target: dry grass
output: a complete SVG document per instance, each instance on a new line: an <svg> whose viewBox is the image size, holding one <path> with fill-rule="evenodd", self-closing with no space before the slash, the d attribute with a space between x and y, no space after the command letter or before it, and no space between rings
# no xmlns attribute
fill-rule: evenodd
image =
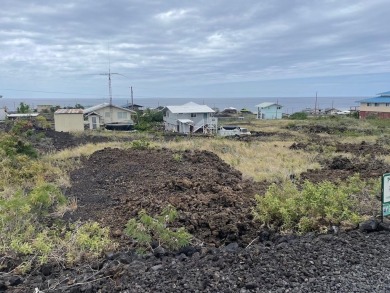
<svg viewBox="0 0 390 293"><path fill-rule="evenodd" d="M308 169L318 168L319 164L314 160L317 153L300 151L291 151L289 148L294 141L252 142L243 142L225 139L212 138L210 139L189 139L173 142L168 142L162 143L162 146L179 150L192 149L207 150L215 153L226 162L242 172L244 176L251 177L257 181L267 180L268 181L282 181L289 178L290 175L295 174L296 176Z"/></svg>

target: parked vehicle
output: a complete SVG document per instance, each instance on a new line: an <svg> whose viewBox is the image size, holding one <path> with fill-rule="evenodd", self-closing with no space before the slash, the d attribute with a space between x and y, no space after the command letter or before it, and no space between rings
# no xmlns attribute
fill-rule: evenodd
<svg viewBox="0 0 390 293"><path fill-rule="evenodd" d="M349 110L346 110L342 111L337 111L336 114L339 115L346 115L351 113L351 111Z"/></svg>
<svg viewBox="0 0 390 293"><path fill-rule="evenodd" d="M238 126L221 126L218 130L218 135L223 136L242 136L251 135L250 130L249 132L247 128L245 128Z"/></svg>

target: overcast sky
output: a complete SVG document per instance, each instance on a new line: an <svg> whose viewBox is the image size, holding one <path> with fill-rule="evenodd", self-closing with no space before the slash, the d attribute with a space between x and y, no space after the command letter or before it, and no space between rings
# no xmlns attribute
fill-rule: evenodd
<svg viewBox="0 0 390 293"><path fill-rule="evenodd" d="M218 0L197 1L181 0L74 0L58 1L36 0L1 0L0 16L0 95L6 98L36 97L49 98L71 97L96 98L108 97L108 79L107 75L110 63L111 72L122 75L112 75L112 89L114 97L128 97L132 85L135 97L284 97L313 96L317 90L321 96L371 96L384 91L390 91L390 0L384 0Z"/></svg>

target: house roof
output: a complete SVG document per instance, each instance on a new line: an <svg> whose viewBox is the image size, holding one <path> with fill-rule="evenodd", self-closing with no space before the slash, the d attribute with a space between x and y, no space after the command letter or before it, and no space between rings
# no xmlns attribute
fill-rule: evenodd
<svg viewBox="0 0 390 293"><path fill-rule="evenodd" d="M178 121L185 124L189 124L193 123L193 121L189 119L178 119Z"/></svg>
<svg viewBox="0 0 390 293"><path fill-rule="evenodd" d="M101 103L103 104L99 104L86 109L84 109L83 113L85 114L105 108L110 107L110 104L108 103ZM136 113L135 111L125 108L114 105L111 105L111 107L119 109L132 113Z"/></svg>
<svg viewBox="0 0 390 293"><path fill-rule="evenodd" d="M279 104L270 102L263 102L265 103L261 103L257 105L256 104L256 108L264 108L269 107L274 105L279 106L280 106Z"/></svg>
<svg viewBox="0 0 390 293"><path fill-rule="evenodd" d="M131 108L132 106L137 108L141 108L144 106L137 104L133 103L135 104L128 103L126 104L121 106L121 107L126 108Z"/></svg>
<svg viewBox="0 0 390 293"><path fill-rule="evenodd" d="M170 112L175 113L215 113L215 111L208 106L206 105L201 105L191 102L190 102L180 106L168 106L166 107Z"/></svg>
<svg viewBox="0 0 390 293"><path fill-rule="evenodd" d="M59 109L57 110L56 110L54 114L83 114L83 109Z"/></svg>
<svg viewBox="0 0 390 293"><path fill-rule="evenodd" d="M386 92L380 93L377 95L382 96L390 97L390 91L388 91Z"/></svg>
<svg viewBox="0 0 390 293"><path fill-rule="evenodd" d="M379 96L381 97L377 97L369 98L357 101L357 102L362 103L390 103L390 95L389 97L383 96Z"/></svg>
<svg viewBox="0 0 390 293"><path fill-rule="evenodd" d="M18 113L14 114L8 114L6 115L10 118L25 117L36 117L40 114L38 113Z"/></svg>

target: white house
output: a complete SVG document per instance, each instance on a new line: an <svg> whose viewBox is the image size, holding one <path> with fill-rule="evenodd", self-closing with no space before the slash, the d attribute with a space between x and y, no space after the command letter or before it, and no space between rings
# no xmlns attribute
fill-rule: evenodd
<svg viewBox="0 0 390 293"><path fill-rule="evenodd" d="M256 105L257 111L257 119L282 119L282 106L276 103L266 102Z"/></svg>
<svg viewBox="0 0 390 293"><path fill-rule="evenodd" d="M104 125L111 124L135 124L131 116L136 114L136 112L132 110L110 104L111 103L103 103L86 109L83 111L84 115L88 120L90 130L91 129L98 129Z"/></svg>
<svg viewBox="0 0 390 293"><path fill-rule="evenodd" d="M192 133L196 132L209 133L217 133L217 124L218 120L214 115L215 111L206 105L201 105L191 102L190 102L180 106L167 106L164 110L164 123L166 131L171 131L183 133Z"/></svg>

